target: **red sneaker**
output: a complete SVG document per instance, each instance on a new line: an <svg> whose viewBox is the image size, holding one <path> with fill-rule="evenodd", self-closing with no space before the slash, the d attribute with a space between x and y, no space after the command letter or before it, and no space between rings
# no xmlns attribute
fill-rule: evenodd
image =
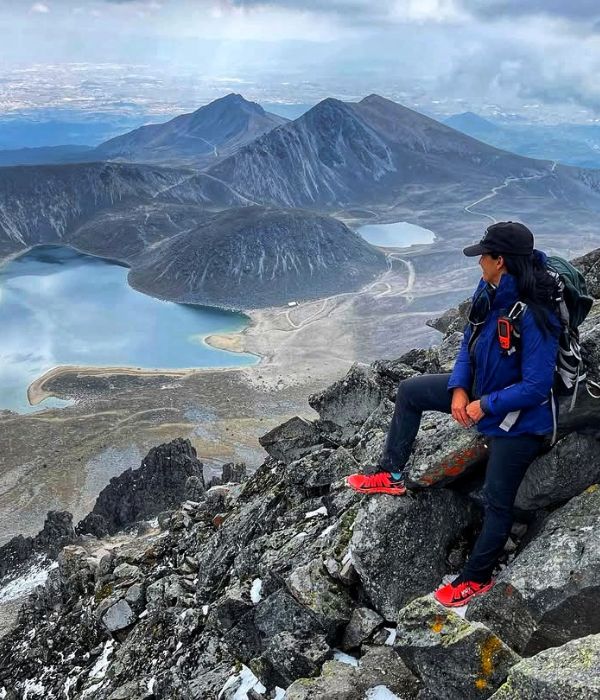
<svg viewBox="0 0 600 700"><path fill-rule="evenodd" d="M486 583L479 583L472 581L451 582L442 586L434 592L434 598L443 605L447 607L460 607L466 605L474 597L482 594L491 589L494 584L493 578Z"/></svg>
<svg viewBox="0 0 600 700"><path fill-rule="evenodd" d="M363 474L352 474L346 478L346 484L355 490L364 493L384 493L399 496L406 494L406 488L403 479L396 480L388 471L381 471L374 474L367 475Z"/></svg>

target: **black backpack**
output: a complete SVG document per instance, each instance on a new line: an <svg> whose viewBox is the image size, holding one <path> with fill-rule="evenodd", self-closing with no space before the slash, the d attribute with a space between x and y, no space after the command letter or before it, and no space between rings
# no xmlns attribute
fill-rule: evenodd
<svg viewBox="0 0 600 700"><path fill-rule="evenodd" d="M577 396L579 385L584 383L589 394L594 398L600 398L600 385L587 378L585 362L582 356L579 335L579 327L587 316L595 300L588 295L584 275L564 258L557 256L549 256L546 263L548 271L555 279L557 287L557 295L556 300L562 327L559 339L559 347L557 356L551 400L553 409L554 425L552 444L556 441L557 429L554 396L572 396L569 411L573 409ZM518 300L507 315L513 326L517 346L520 339L519 318L526 309L526 304Z"/></svg>

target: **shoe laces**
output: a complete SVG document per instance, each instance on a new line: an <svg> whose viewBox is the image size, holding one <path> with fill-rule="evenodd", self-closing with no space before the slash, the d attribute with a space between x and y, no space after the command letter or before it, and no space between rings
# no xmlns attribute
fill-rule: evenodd
<svg viewBox="0 0 600 700"><path fill-rule="evenodd" d="M389 486L391 482L391 478L389 472L381 471L369 476L369 485L378 487L381 486Z"/></svg>

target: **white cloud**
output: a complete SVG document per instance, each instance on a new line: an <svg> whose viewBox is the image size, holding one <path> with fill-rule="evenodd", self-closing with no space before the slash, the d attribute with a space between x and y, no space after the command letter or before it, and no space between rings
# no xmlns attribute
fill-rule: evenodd
<svg viewBox="0 0 600 700"><path fill-rule="evenodd" d="M46 4L38 2L31 6L30 11L31 13L46 14L50 13L50 7Z"/></svg>

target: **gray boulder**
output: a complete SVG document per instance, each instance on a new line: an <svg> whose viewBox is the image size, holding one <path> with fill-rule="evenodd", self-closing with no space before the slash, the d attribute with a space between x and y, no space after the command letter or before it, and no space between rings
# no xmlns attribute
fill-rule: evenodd
<svg viewBox="0 0 600 700"><path fill-rule="evenodd" d="M109 631L114 632L127 628L135 621L136 616L128 603L124 599L120 599L115 604L108 608L102 616L102 621Z"/></svg>
<svg viewBox="0 0 600 700"><path fill-rule="evenodd" d="M484 437L474 429L466 429L458 424L450 415L437 412L424 412L421 424L409 463L407 473L407 485L426 487L436 484L447 484L467 471L478 466L486 460L488 452Z"/></svg>
<svg viewBox="0 0 600 700"><path fill-rule="evenodd" d="M395 647L409 668L420 677L432 695L439 700L472 700L490 697L504 681L510 668L521 659L500 638L482 624L468 622L455 612L438 604L434 599L429 596L415 600L399 613Z"/></svg>
<svg viewBox="0 0 600 700"><path fill-rule="evenodd" d="M420 492L412 497L397 497L385 495L375 495L367 498L358 514L354 524L350 548L353 562L364 589L374 608L387 620L394 620L399 610L410 600L433 590L449 570L446 558L454 543L466 529L473 525L477 518L475 507L469 500L454 492L440 489Z"/></svg>
<svg viewBox="0 0 600 700"><path fill-rule="evenodd" d="M523 660L511 668L506 683L492 696L493 700L596 700L600 697L600 635L592 635L569 642L561 647L545 650L531 658Z"/></svg>
<svg viewBox="0 0 600 700"><path fill-rule="evenodd" d="M264 653L258 658L250 661L250 667L266 686L272 688L276 686L286 688L298 678L304 678L318 675L324 662L331 658L332 651L323 635L300 635L285 631L276 635L270 640Z"/></svg>
<svg viewBox="0 0 600 700"><path fill-rule="evenodd" d="M259 443L272 457L287 464L299 459L318 448L322 442L321 433L315 424L300 417L296 416L273 429L259 438Z"/></svg>
<svg viewBox="0 0 600 700"><path fill-rule="evenodd" d="M419 681L408 669L396 652L386 646L370 649L361 659L356 667L336 660L325 662L320 677L313 679L303 678L295 682L288 688L285 696L286 700L362 700L370 695L369 691L386 689L403 700L416 700L420 687Z"/></svg>
<svg viewBox="0 0 600 700"><path fill-rule="evenodd" d="M383 618L377 613L369 608L360 607L354 609L350 621L345 630L342 642L342 648L348 650L360 647L362 643L368 639L384 622Z"/></svg>
<svg viewBox="0 0 600 700"><path fill-rule="evenodd" d="M284 476L285 482L301 487L309 495L331 485L333 483L358 470L360 466L351 453L344 447L340 447L336 450L324 449L293 462L289 465Z"/></svg>
<svg viewBox="0 0 600 700"><path fill-rule="evenodd" d="M350 620L353 608L353 603L347 591L339 583L329 576L320 559L316 559L306 565L301 566L293 570L286 579L287 588L297 601L311 611L320 622L324 628L330 632L331 637L335 636Z"/></svg>
<svg viewBox="0 0 600 700"><path fill-rule="evenodd" d="M517 494L515 506L522 510L535 510L564 502L577 495L591 485L600 481L600 443L594 437L572 433L560 440L551 451L536 459L529 467Z"/></svg>
<svg viewBox="0 0 600 700"><path fill-rule="evenodd" d="M353 364L344 378L327 387L324 391L310 396L308 400L310 406L319 413L321 420L331 423L339 428L339 439L343 441L351 437L362 425L381 402L385 394L384 390L377 381L377 374L370 368Z"/></svg>
<svg viewBox="0 0 600 700"><path fill-rule="evenodd" d="M537 535L500 575L493 589L486 595L474 600L469 606L467 617L472 620L479 620L491 628L515 649L529 655L551 646L558 646L578 637L600 633L600 560L600 487L594 485L548 517Z"/></svg>

